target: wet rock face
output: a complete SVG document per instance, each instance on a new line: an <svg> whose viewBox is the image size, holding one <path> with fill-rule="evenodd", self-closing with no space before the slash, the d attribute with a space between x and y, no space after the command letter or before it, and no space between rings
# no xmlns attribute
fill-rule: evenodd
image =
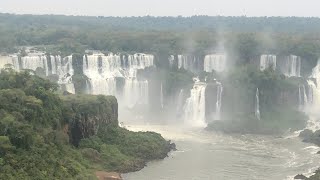
<svg viewBox="0 0 320 180"><path fill-rule="evenodd" d="M65 114L67 114L65 118L66 118L69 123L69 134L70 140L73 144L77 146L81 139L90 137L97 134L100 126L105 125L113 124L118 127L118 106L117 99L112 96L102 96L80 95L71 95L69 96L64 96L63 99L66 105L66 110Z"/></svg>
<svg viewBox="0 0 320 180"><path fill-rule="evenodd" d="M303 142L312 143L316 144L316 145L320 146L320 130L318 130L314 132L308 129L307 129L303 131L299 134L299 137L303 139Z"/></svg>
<svg viewBox="0 0 320 180"><path fill-rule="evenodd" d="M294 179L301 179L299 180L303 179L307 179L307 177L301 174L299 174L295 176Z"/></svg>

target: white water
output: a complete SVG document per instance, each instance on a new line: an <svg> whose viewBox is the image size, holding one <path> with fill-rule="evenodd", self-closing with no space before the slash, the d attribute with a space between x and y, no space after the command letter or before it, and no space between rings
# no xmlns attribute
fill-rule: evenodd
<svg viewBox="0 0 320 180"><path fill-rule="evenodd" d="M173 67L174 65L175 58L174 55L170 55L168 59L170 67Z"/></svg>
<svg viewBox="0 0 320 180"><path fill-rule="evenodd" d="M72 55L71 55L62 59L60 56L50 56L52 71L51 69L51 74L55 74L59 76L58 84L63 85L65 86L65 90L71 93L75 94L75 88L73 83L72 82L72 76L74 75L74 71L72 63Z"/></svg>
<svg viewBox="0 0 320 180"><path fill-rule="evenodd" d="M217 95L215 114L214 120L221 120L221 111L222 101L223 87L221 83L219 82L217 82Z"/></svg>
<svg viewBox="0 0 320 180"><path fill-rule="evenodd" d="M45 72L46 76L50 75L49 74L47 58L43 53L34 53L32 54L28 54L28 56L22 57L21 58L21 69L27 69L31 70L36 71L37 68L42 68Z"/></svg>
<svg viewBox="0 0 320 180"><path fill-rule="evenodd" d="M46 76L53 75L58 75L59 78L57 83L65 87L65 90L69 92L74 94L75 92L74 85L72 82L72 77L74 74L74 72L72 64L72 56L68 56L62 59L60 55L54 56L52 54L48 60L47 56L43 53L40 52L36 53L30 53L26 56L22 57L21 58L19 63L19 58L17 55L3 56L0 57L0 68L2 68L7 64L11 64L14 70L19 71L25 69L36 71L39 68L43 69L45 73ZM50 68L49 63L50 61L51 66Z"/></svg>
<svg viewBox="0 0 320 180"><path fill-rule="evenodd" d="M125 83L123 97L124 102L127 107L132 108L136 105L139 104L148 104L149 101L148 96L149 98L148 86L148 82L147 80L143 81L138 81L137 79L133 78L128 78Z"/></svg>
<svg viewBox="0 0 320 180"><path fill-rule="evenodd" d="M201 82L197 79L192 89L191 90L190 96L186 101L185 105L184 106L184 119L185 125L189 126L190 127L205 127L207 126L206 122L205 111L205 91L207 84L202 82Z"/></svg>
<svg viewBox="0 0 320 180"><path fill-rule="evenodd" d="M311 103L312 105L312 100L311 97L312 99L311 95L308 99L306 88L305 85L299 85L299 110L304 111L306 107L307 108ZM311 92L312 94L312 91Z"/></svg>
<svg viewBox="0 0 320 180"><path fill-rule="evenodd" d="M285 61L280 67L281 72L285 75L289 77L293 76L300 77L301 65L301 58L299 56L291 55L286 57L285 56Z"/></svg>
<svg viewBox="0 0 320 180"><path fill-rule="evenodd" d="M163 94L163 85L161 81L160 94L160 103L162 110L164 107L164 100L163 97L164 99Z"/></svg>
<svg viewBox="0 0 320 180"><path fill-rule="evenodd" d="M256 98L255 107L255 115L258 120L261 120L260 113L260 109L259 94L259 90L257 87L256 91L255 100Z"/></svg>
<svg viewBox="0 0 320 180"><path fill-rule="evenodd" d="M163 160L159 160L148 163L146 167L140 171L121 175L126 180L187 180L191 179L198 180L281 180L293 180L294 176L300 173L308 175L312 174L319 165L320 156L316 152L320 150L319 147L304 143L297 137L291 138L287 138L257 135L228 135L211 132L184 129L180 127L171 126L157 126L152 125L148 126L129 126L127 129L137 131L154 131L160 133L167 139L171 139L177 146L178 150L170 153L169 157Z"/></svg>
<svg viewBox="0 0 320 180"><path fill-rule="evenodd" d="M212 70L219 72L221 72L225 70L226 66L226 55L224 54L212 54L210 55L206 55L204 59L204 71L208 72L212 72Z"/></svg>
<svg viewBox="0 0 320 180"><path fill-rule="evenodd" d="M83 58L83 66L84 74L89 78L90 86L90 93L93 94L114 95L118 96L119 100L122 100L122 104L130 108L138 104L148 104L149 99L148 86L148 81L144 80L138 80L137 75L138 70L153 66L154 57L153 55L143 54L126 55L112 54L105 55L101 53L97 53L90 55L85 55ZM125 81L124 84L123 92L117 92L117 86L116 79L117 77L124 78Z"/></svg>
<svg viewBox="0 0 320 180"><path fill-rule="evenodd" d="M273 68L271 69L276 70L277 63L277 59L275 55L261 55L260 62L260 70L263 71L269 68Z"/></svg>
<svg viewBox="0 0 320 180"><path fill-rule="evenodd" d="M195 72L197 70L195 66L195 64L196 64L198 60L195 56L183 55L179 55L177 56L178 58L178 68L181 69L190 70L188 71Z"/></svg>
<svg viewBox="0 0 320 180"><path fill-rule="evenodd" d="M17 70L21 69L19 67L19 60L17 55L11 55L9 56L0 56L0 69L5 68L6 65L12 65L12 68L16 70Z"/></svg>
<svg viewBox="0 0 320 180"><path fill-rule="evenodd" d="M309 101L308 102L308 106L305 107L305 111L309 116L309 120L307 125L307 129L310 129L314 131L320 129L320 113L319 109L320 105L320 89L319 85L320 81L320 61L318 61L317 65L313 69L310 78L314 78L313 79L307 80L308 86L309 91L308 92Z"/></svg>

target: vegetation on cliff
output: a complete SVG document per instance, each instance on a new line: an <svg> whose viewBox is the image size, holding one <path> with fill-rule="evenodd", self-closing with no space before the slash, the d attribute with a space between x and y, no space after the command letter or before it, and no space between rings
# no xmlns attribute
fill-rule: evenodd
<svg viewBox="0 0 320 180"><path fill-rule="evenodd" d="M159 134L149 132L143 133L134 133L118 127L117 115L117 102L115 97L79 95L69 95L61 97L55 93L59 86L32 74L26 71L19 73L6 69L1 72L0 77L0 179L45 179L49 177L56 179L94 179L94 170L102 170L123 172L134 171L143 168L147 161L165 157L171 148L170 143L162 138Z"/></svg>
<svg viewBox="0 0 320 180"><path fill-rule="evenodd" d="M242 133L273 134L284 133L290 129L293 131L303 129L306 125L308 118L303 112L299 111L298 103L298 93L299 85L304 83L303 78L286 77L270 69L262 72L251 66L243 66L233 70L225 77L221 78L222 83L224 86L224 98L222 104L224 110L222 113L223 121L215 121L209 125L208 129L218 130L223 132ZM256 95L257 87L259 90L259 101L261 118L259 121L255 115Z"/></svg>

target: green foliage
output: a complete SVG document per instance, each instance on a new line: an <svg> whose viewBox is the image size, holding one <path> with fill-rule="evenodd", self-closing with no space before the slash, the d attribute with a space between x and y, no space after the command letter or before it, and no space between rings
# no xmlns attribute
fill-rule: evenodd
<svg viewBox="0 0 320 180"><path fill-rule="evenodd" d="M157 152L145 151L156 144L164 147L155 147L160 151L166 150L164 154L170 151L166 142L160 135L156 136L152 134L146 135L140 137L139 133L135 133L120 129L118 126L117 101L115 97L80 95L74 96L72 95L61 97L54 93L58 86L37 76L30 75L30 72L25 72L17 73L7 69L0 74L0 117L0 179L75 179L97 179L94 175L93 171L98 170L106 170L124 172L134 171L143 168L147 160L164 157ZM143 150L148 156L148 158L143 157L138 153L141 142ZM80 142L79 148L75 147L73 143L75 134ZM126 148L123 143L128 139L130 148ZM78 124L76 134L72 130L76 128L72 125ZM96 130L99 130L99 136L92 136L97 133ZM103 137L108 137L108 140L103 140ZM135 140L130 140L133 136Z"/></svg>
<svg viewBox="0 0 320 180"><path fill-rule="evenodd" d="M221 130L227 132L247 133L280 134L290 129L293 130L303 129L306 125L307 117L304 113L297 110L298 99L297 98L299 85L306 82L301 78L288 78L279 74L271 69L264 71L259 71L255 66L241 66L231 70L227 76L220 78L224 87L224 96L222 104L223 108L222 116L224 121L219 122L215 122L208 128L210 129ZM255 116L256 94L257 87L259 90L259 99L261 119L260 122Z"/></svg>
<svg viewBox="0 0 320 180"><path fill-rule="evenodd" d="M107 126L104 126L99 129L97 136L93 136L89 138L84 139L79 143L79 147L84 150L82 151L86 156L90 156L93 161L98 163L102 167L108 170L114 171L127 172L140 169L144 167L146 161L150 160L163 158L167 156L167 152L170 151L170 143L163 139L160 134L149 132L131 132L125 129L121 128L111 125Z"/></svg>

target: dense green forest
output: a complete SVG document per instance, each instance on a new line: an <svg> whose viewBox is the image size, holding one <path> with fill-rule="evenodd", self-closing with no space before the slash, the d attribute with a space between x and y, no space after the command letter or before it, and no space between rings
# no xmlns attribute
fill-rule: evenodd
<svg viewBox="0 0 320 180"><path fill-rule="evenodd" d="M118 127L117 100L111 96L69 95L60 96L57 92L57 85L39 77L32 75L27 71L17 73L9 69L4 69L0 75L0 179L45 179L49 177L53 179L95 179L94 171L100 170L122 172L136 171L144 167L147 161L166 157L168 153L174 146L165 140L158 134L150 132L142 132L134 133L122 128Z"/></svg>
<svg viewBox="0 0 320 180"><path fill-rule="evenodd" d="M320 43L319 39L320 25L320 18L277 17L224 17L220 16L214 17L204 16L182 17L96 17L37 15L22 15L0 14L0 52L16 52L15 47L22 46L39 46L49 52L54 53L61 53L64 55L68 55L72 53L83 53L85 49L92 49L115 52L147 52L155 54L160 61L160 65L166 66L168 55L173 54L184 54L189 53L201 55L218 51L225 51L231 56L235 63L242 63L250 60L263 53L284 54L294 54L302 57L308 63L307 67L313 67L320 53Z"/></svg>

